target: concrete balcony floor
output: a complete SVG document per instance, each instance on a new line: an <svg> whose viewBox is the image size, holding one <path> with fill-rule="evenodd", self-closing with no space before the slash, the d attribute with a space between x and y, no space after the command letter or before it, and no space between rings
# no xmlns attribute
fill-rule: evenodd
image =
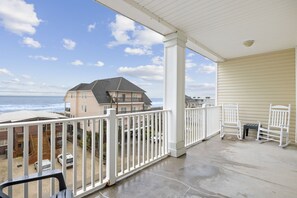
<svg viewBox="0 0 297 198"><path fill-rule="evenodd" d="M269 142L260 144L250 137L242 141L237 140L235 137L226 136L222 141L217 135L211 139L195 146L187 150L187 154L179 158L169 157L154 165L143 170L138 173L123 180L110 187L108 187L89 196L90 197L122 197L126 198L137 197L171 197L175 198L184 197L229 197L244 198L248 197L271 198L276 197L297 198L297 146L291 145L284 149L280 148L276 142Z"/></svg>

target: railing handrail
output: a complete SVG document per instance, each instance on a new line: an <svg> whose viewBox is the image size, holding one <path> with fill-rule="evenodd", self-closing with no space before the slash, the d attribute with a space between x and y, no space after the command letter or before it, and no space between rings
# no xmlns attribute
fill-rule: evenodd
<svg viewBox="0 0 297 198"><path fill-rule="evenodd" d="M218 106L213 106L201 107L189 108L185 108L185 110L192 110L201 109L205 109L208 108L206 109L215 108L219 108L222 106L220 105L216 105Z"/></svg>
<svg viewBox="0 0 297 198"><path fill-rule="evenodd" d="M82 117L71 118L53 119L46 120L30 121L15 122L11 123L4 123L0 124L0 127L6 128L8 127L25 126L35 125L42 124L60 123L70 122L77 121L89 120L93 119L97 119L108 118L108 115L100 115L96 116Z"/></svg>
<svg viewBox="0 0 297 198"><path fill-rule="evenodd" d="M130 116L141 115L149 114L154 113L165 112L169 112L172 110L155 110L153 111L147 111L137 112L129 113L117 114L116 117Z"/></svg>
<svg viewBox="0 0 297 198"><path fill-rule="evenodd" d="M68 122L79 121L96 119L100 119L104 118L106 119L110 116L107 114L103 115L94 116L82 117L71 118L59 119L42 120L36 121L25 121L21 122L5 123L0 124L0 128L14 127L19 126L28 126L40 124L62 123ZM163 112L168 112L171 110L157 110L153 111L149 111L139 112L120 114L120 115L118 114L116 115L117 117L133 115L139 115L152 113Z"/></svg>

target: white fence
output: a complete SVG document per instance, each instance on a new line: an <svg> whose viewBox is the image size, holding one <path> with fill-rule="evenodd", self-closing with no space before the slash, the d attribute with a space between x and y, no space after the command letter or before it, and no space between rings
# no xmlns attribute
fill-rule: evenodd
<svg viewBox="0 0 297 198"><path fill-rule="evenodd" d="M0 124L0 128L7 128L7 155L6 164L8 173L6 179L10 180L17 177L27 175L36 172L32 163L32 159L38 162L38 172L42 171L42 160L48 158L51 163L51 169L62 169L63 174L68 188L73 190L74 197L82 197L98 190L109 184L113 184L118 181L168 156L168 122L171 111L165 110L131 113L115 115L115 110L109 109L107 115L79 118L40 121L16 123ZM207 108L185 109L185 146L190 146L219 132L219 124L221 107L205 107ZM8 187L8 194L13 197L19 196L24 197L47 197L54 194L58 190L58 186L54 179L49 180L38 181L37 184L31 183L12 187ZM66 159L64 156L60 165L57 161L57 155L66 156L66 152L73 154L73 164L72 168L66 168ZM16 134L19 130L22 132L21 140L22 144L20 148ZM17 155L16 149L21 149ZM6 160L1 160L1 163Z"/></svg>
<svg viewBox="0 0 297 198"><path fill-rule="evenodd" d="M220 122L221 108L220 106L216 106L214 107L192 108L186 108L185 113L185 146L188 147L197 143L212 136L219 132L220 128Z"/></svg>
<svg viewBox="0 0 297 198"><path fill-rule="evenodd" d="M1 128L7 129L7 168L7 180L36 172L34 165L29 163L35 155L34 161L38 162L37 172L42 172L42 160L48 158L51 163L51 169L61 168L68 188L72 189L75 197L82 197L100 189L109 184L113 184L118 180L138 170L167 156L168 152L167 145L168 139L167 127L168 111L164 110L160 111L153 111L116 115L115 110L109 109L107 115L90 117L40 121L16 123L4 124L0 124ZM58 190L58 186L54 179L51 179L27 184L8 187L7 192L10 197L48 197L53 194ZM66 169L66 157L63 157L61 165L57 161L57 155L66 156L66 152L73 154L73 167ZM16 157L15 149L17 145L16 131L22 131L22 153L20 157ZM16 168L21 164L23 168ZM57 140L57 135L60 136Z"/></svg>
<svg viewBox="0 0 297 198"><path fill-rule="evenodd" d="M115 137L119 141L118 145L120 146L116 150L116 170L115 170L117 179L120 179L128 175L133 171L137 170L168 155L168 132L167 134L168 112L170 111L161 110L163 111L151 111L140 113L123 114L117 115L118 130L120 137Z"/></svg>

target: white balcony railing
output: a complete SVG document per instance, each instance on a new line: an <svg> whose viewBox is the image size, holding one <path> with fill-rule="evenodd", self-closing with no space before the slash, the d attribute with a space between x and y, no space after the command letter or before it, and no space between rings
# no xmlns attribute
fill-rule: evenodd
<svg viewBox="0 0 297 198"><path fill-rule="evenodd" d="M75 197L82 197L100 189L108 184L112 184L130 175L139 170L168 156L168 123L170 111L166 110L141 112L122 114L116 114L115 110L109 109L106 115L89 117L16 123L0 124L0 128L7 130L7 179L10 180L19 176L27 175L35 172L33 162L38 161L38 171L42 171L42 159L49 159L51 163L51 169L61 168L68 188L72 189ZM221 107L205 107L207 108L185 109L185 146L190 146L198 142L215 134L219 131L219 124ZM8 194L13 197L21 196L22 197L47 197L54 194L57 186L54 179L47 181L40 181L36 184L25 184L8 188ZM67 153L73 153L73 167L66 169L66 158L63 157L61 166L57 161L56 156L61 153L65 157ZM16 141L21 141L15 138L15 132L20 132L20 128L23 133L23 140L21 156L16 157ZM16 168L16 164L22 164L22 168ZM61 134L59 138L56 135Z"/></svg>
<svg viewBox="0 0 297 198"><path fill-rule="evenodd" d="M115 110L109 109L106 115L81 118L77 118L54 120L1 124L0 128L6 128L8 133L7 142L7 179L10 180L17 177L30 174L35 172L32 160L38 162L38 171L42 171L42 160L48 158L51 163L51 169L62 169L67 187L72 189L75 197L81 197L91 193L102 188L108 184L112 184L138 170L167 156L168 152L167 145L167 123L169 111L163 110L116 115ZM20 185L12 187L8 187L8 194L12 197L37 197L47 197L54 194L56 189L55 179L48 181L40 181L36 184L25 184L22 189ZM23 132L23 141L22 156L14 159L15 151L15 139L14 131L21 129ZM64 157L68 153L73 153L73 167L66 169L66 158L63 157L62 165L58 164L56 157L60 152ZM61 126L62 136L62 148L57 148L56 135L61 132L57 132L57 125ZM20 162L23 168L15 168ZM37 130L32 132L32 127ZM22 161L17 161L20 157Z"/></svg>
<svg viewBox="0 0 297 198"><path fill-rule="evenodd" d="M168 150L167 146L168 142L168 134L167 130L168 116L169 111L164 110L160 111L151 111L139 113L134 113L117 115L117 119L119 134L121 138L117 137L119 146L116 152L116 159L118 159L116 162L116 175L118 179L119 179L127 175L132 171L137 170L168 155Z"/></svg>
<svg viewBox="0 0 297 198"><path fill-rule="evenodd" d="M221 107L219 106L214 106L214 107L192 108L186 108L185 113L185 146L188 147L214 135L219 132L220 128L220 123Z"/></svg>

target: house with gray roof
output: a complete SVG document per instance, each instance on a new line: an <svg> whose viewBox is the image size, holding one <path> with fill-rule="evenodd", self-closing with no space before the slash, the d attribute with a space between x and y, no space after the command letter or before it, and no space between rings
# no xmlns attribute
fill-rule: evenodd
<svg viewBox="0 0 297 198"><path fill-rule="evenodd" d="M83 83L79 84L67 91L64 99L66 108L65 109L66 116L73 117L92 116L105 114L108 108L115 108L117 113L122 113L142 111L150 109L151 105L151 101L146 94L144 90L122 77L117 77L115 78L111 78L99 80L96 80L90 83Z"/></svg>

